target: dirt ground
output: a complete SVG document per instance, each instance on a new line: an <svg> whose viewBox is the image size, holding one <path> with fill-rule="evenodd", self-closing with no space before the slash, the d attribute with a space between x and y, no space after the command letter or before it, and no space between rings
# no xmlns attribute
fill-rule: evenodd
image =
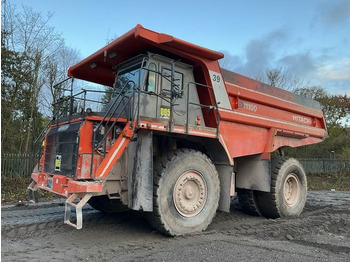
<svg viewBox="0 0 350 262"><path fill-rule="evenodd" d="M306 208L300 217L291 219L278 219L274 220L246 215L240 211L236 201L232 201L231 214L218 212L213 222L205 232L199 234L173 238L166 237L153 230L147 223L141 213L127 211L116 215L105 215L87 206L84 210L84 226L82 230L78 230L63 224L63 216L64 208L62 200L31 205L15 206L3 206L1 214L2 246L1 257L2 261L350 261L350 191L310 191L308 197Z"/></svg>

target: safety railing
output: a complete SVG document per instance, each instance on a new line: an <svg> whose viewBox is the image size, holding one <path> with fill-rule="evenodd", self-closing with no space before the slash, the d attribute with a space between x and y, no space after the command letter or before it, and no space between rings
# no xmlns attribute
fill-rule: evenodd
<svg viewBox="0 0 350 262"><path fill-rule="evenodd" d="M187 85L187 90L186 97L187 95L186 104L186 121L184 126L186 134L190 133L189 132L189 105L192 105L211 110L215 111L216 121L216 136L217 138L219 133L220 115L218 109L218 105L215 99L215 96L212 87L201 83L195 82L188 82ZM171 108L171 113L174 106L180 105L173 101L176 100L176 95L180 90L180 86L174 82L178 79L176 79L170 75L166 74L162 74L161 72L147 68L142 69L149 72L153 72L159 75L171 84L172 90L164 90L169 92L170 100L168 100L166 96L152 92L148 92L140 90L140 92L149 95L153 95L158 97L164 101L168 103ZM202 88L208 88L209 92L212 92L212 97L215 102L215 106L195 103L190 101L190 87L192 86ZM172 132L172 122L173 120L171 116L169 120L170 121L169 126L169 131ZM175 87L179 91L175 92ZM171 77L171 79L168 78Z"/></svg>
<svg viewBox="0 0 350 262"><path fill-rule="evenodd" d="M218 137L219 133L220 115L218 109L218 105L215 99L215 95L214 95L212 87L210 86L195 82L189 82L187 85L187 100L186 107L187 105L186 112L186 123L185 130L188 135L189 131L189 105L193 105L203 108L215 111L216 115L216 137ZM190 86L198 87L203 88L207 88L210 93L211 90L212 94L212 97L215 101L215 106L211 105L197 104L199 103L190 102Z"/></svg>
<svg viewBox="0 0 350 262"><path fill-rule="evenodd" d="M102 152L104 158L106 154L107 138L123 113L126 113L126 109L129 109L129 121L134 121L135 114L131 112L136 110L130 108L131 102L135 100L135 94L137 90L135 82L128 80L118 94L114 99L114 100L110 105L108 109L99 123L93 130L93 143L92 141L93 148L91 154L90 176L93 178L93 166L94 152L98 150L102 144L103 146L103 150ZM108 128L104 133L102 139L96 143L96 136L98 132L103 128L101 127ZM130 88L130 83L133 91L131 93L125 94L126 88Z"/></svg>

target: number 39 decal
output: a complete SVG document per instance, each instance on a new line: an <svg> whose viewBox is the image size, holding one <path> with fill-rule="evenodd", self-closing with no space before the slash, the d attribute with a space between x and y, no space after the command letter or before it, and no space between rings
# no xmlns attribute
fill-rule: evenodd
<svg viewBox="0 0 350 262"><path fill-rule="evenodd" d="M213 74L212 79L213 82L218 82L219 83L221 79L220 76L220 75Z"/></svg>

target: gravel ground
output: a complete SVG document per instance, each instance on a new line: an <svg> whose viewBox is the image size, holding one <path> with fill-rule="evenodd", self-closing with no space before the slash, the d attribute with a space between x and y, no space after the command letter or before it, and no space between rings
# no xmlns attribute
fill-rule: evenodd
<svg viewBox="0 0 350 262"><path fill-rule="evenodd" d="M114 215L105 215L87 206L84 210L84 225L82 230L78 230L63 224L64 205L61 200L33 205L11 206L3 206L1 214L2 247L1 256L2 261L350 261L350 192L310 191L308 197L306 208L300 217L289 219L269 219L247 215L241 212L235 200L233 201L230 214L218 212L213 222L205 232L199 234L173 238L166 237L153 230L147 223L141 213L128 211Z"/></svg>

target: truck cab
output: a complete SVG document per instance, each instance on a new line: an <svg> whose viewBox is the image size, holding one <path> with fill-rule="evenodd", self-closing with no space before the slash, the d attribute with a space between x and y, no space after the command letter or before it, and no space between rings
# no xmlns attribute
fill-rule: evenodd
<svg viewBox="0 0 350 262"><path fill-rule="evenodd" d="M140 89L140 95L134 99L140 99L139 116L147 118L156 121L160 120L169 121L171 117L174 125L185 125L187 120L187 116L186 112L191 111L189 115L189 125L195 126L197 118L203 119L201 108L197 106L199 103L197 92L190 83L194 83L193 67L187 64L153 53L148 52L143 55L138 55L117 66L116 73L115 87L113 87L114 95L108 106L115 101L115 97L122 89L124 85L128 83L128 87L122 92L132 94L134 82ZM171 114L171 99L173 98L175 104L173 107L173 114ZM187 109L187 96L191 97L191 103Z"/></svg>

